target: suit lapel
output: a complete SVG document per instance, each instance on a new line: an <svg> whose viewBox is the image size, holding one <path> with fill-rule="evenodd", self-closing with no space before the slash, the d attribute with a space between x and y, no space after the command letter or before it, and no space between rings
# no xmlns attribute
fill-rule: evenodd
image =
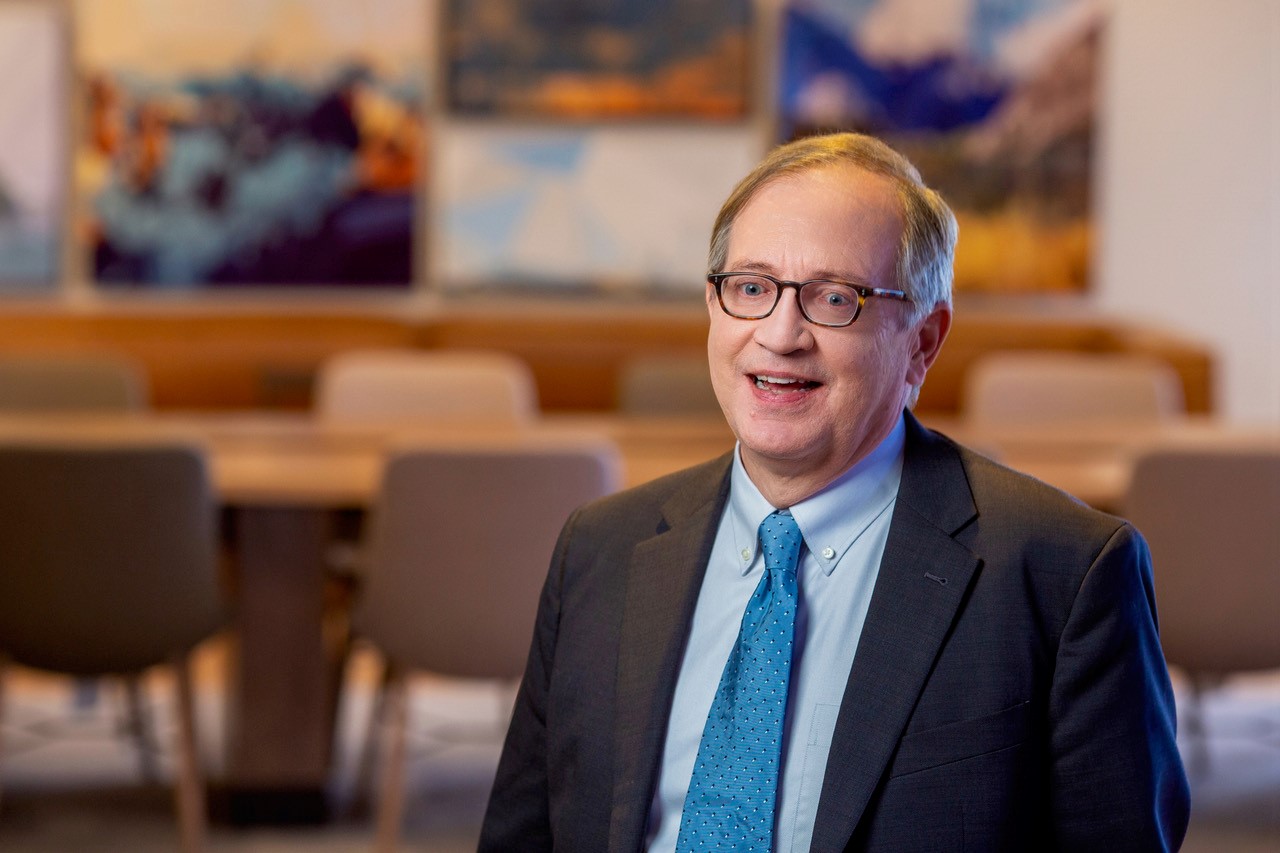
<svg viewBox="0 0 1280 853"><path fill-rule="evenodd" d="M964 470L955 447L927 431L908 413L904 470L889 534L868 613L843 698L829 756L816 818L812 848L819 851L845 848L889 762L979 563L976 557L952 537L977 514Z"/></svg>
<svg viewBox="0 0 1280 853"><path fill-rule="evenodd" d="M616 688L615 771L609 847L611 851L639 850L643 838L682 652L728 491L731 453L704 466L704 473L688 487L673 495L662 508L663 524L657 535L636 545L627 573Z"/></svg>

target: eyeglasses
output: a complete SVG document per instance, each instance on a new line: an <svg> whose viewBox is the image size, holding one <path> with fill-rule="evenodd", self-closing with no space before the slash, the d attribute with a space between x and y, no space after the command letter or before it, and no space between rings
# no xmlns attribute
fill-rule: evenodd
<svg viewBox="0 0 1280 853"><path fill-rule="evenodd" d="M707 279L715 288L721 308L726 314L739 319L757 320L768 317L776 307L784 288L795 288L801 312L808 322L827 327L843 327L851 324L860 316L866 297L883 297L911 303L910 297L903 291L870 287L842 281L817 279L800 282L783 280L762 273L722 272L709 275Z"/></svg>

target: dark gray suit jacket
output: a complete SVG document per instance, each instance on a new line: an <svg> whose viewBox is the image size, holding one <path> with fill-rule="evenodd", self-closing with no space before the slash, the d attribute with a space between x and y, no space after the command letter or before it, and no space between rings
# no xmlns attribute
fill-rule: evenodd
<svg viewBox="0 0 1280 853"><path fill-rule="evenodd" d="M1048 486L995 464L921 427L909 414L904 469L886 548L837 721L815 823L812 851L1034 850L1145 851L1178 848L1190 812L1187 783L1175 744L1174 704L1157 634L1149 553L1140 535L1122 520L1091 510ZM636 851L642 848L674 686L704 570L727 496L731 456L727 456L586 506L569 518L557 545L539 609L533 644L485 820L480 850Z"/></svg>

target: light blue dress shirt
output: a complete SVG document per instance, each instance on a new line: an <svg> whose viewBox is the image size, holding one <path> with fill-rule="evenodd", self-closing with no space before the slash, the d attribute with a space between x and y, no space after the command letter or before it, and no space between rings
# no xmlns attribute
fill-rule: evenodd
<svg viewBox="0 0 1280 853"><path fill-rule="evenodd" d="M806 543L800 559L796 652L784 731L783 766L775 828L775 851L808 851L836 719L882 557L902 471L905 424L903 419L876 449L820 493L790 507ZM725 662L737 637L743 611L764 570L756 536L760 524L774 509L752 483L735 452L729 495L701 588L675 691L648 829L648 851L674 851L683 806L704 727Z"/></svg>

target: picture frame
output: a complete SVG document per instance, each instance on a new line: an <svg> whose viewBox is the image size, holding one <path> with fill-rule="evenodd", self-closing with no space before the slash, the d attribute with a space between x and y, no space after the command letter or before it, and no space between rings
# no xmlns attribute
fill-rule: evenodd
<svg viewBox="0 0 1280 853"><path fill-rule="evenodd" d="M61 277L69 159L69 123L65 109L67 87L67 36L64 9L48 3L17 0L0 5L0 137L5 141L0 147L0 294L37 294L55 291Z"/></svg>
<svg viewBox="0 0 1280 853"><path fill-rule="evenodd" d="M1095 129L1100 93L1099 68L1106 17L1104 5L1092 0L1017 0L989 9L959 0L866 0L857 4L827 0L789 0L782 9L777 119L778 141L839 129L875 134L906 155L956 212L961 236L956 254L954 288L957 293L1080 293L1088 290L1094 232L1091 212Z"/></svg>
<svg viewBox="0 0 1280 853"><path fill-rule="evenodd" d="M752 42L752 0L652 0L642 3L619 0L489 0L483 3L446 0L443 51L446 70L446 103L451 115L581 121L656 119L719 121L744 119L749 110Z"/></svg>
<svg viewBox="0 0 1280 853"><path fill-rule="evenodd" d="M81 249L90 278L101 288L157 290L286 287L411 288L418 272L428 113L428 8L418 0L314 0L170 0L162 5L139 0L79 1L76 7L84 121L77 157Z"/></svg>

